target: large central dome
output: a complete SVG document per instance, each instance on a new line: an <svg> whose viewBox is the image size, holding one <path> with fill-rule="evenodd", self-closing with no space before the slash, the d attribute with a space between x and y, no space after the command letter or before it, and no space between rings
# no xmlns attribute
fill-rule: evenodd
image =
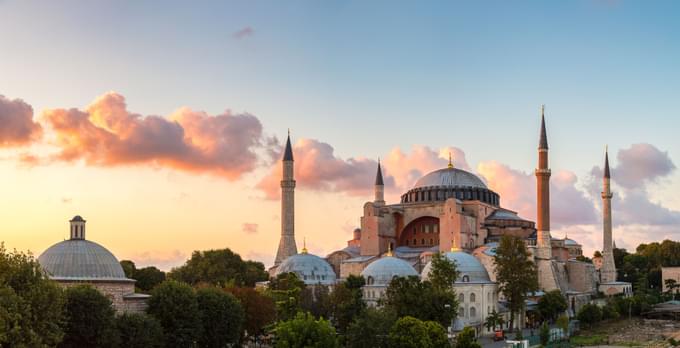
<svg viewBox="0 0 680 348"><path fill-rule="evenodd" d="M429 173L422 177L415 183L414 188L418 188L438 186L451 187L465 187L482 188L486 189L487 187L482 180L475 175L469 172L456 168L443 168Z"/></svg>

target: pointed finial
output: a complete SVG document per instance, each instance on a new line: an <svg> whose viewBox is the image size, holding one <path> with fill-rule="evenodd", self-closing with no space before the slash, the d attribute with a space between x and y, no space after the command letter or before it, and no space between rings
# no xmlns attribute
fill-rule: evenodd
<svg viewBox="0 0 680 348"><path fill-rule="evenodd" d="M303 237L303 248L301 252L303 254L307 254L308 252L307 248L306 247L306 237Z"/></svg>
<svg viewBox="0 0 680 348"><path fill-rule="evenodd" d="M454 168L454 165L453 164L451 152L449 150L449 160L448 167L449 169Z"/></svg>
<svg viewBox="0 0 680 348"><path fill-rule="evenodd" d="M285 146L284 153L283 161L293 161L293 155L291 143L290 138L290 129L288 129L288 135Z"/></svg>
<svg viewBox="0 0 680 348"><path fill-rule="evenodd" d="M541 127L540 131L539 148L541 150L548 150L547 134L545 124L545 118L544 116L545 106L546 105L542 104L541 109Z"/></svg>
<svg viewBox="0 0 680 348"><path fill-rule="evenodd" d="M288 137L290 137L290 128L288 128L287 131Z"/></svg>
<svg viewBox="0 0 680 348"><path fill-rule="evenodd" d="M543 118L545 109L545 104L542 104L541 107L541 115Z"/></svg>
<svg viewBox="0 0 680 348"><path fill-rule="evenodd" d="M393 255L391 245L393 244L389 243L388 246L388 250L386 254L386 256L392 257Z"/></svg>
<svg viewBox="0 0 680 348"><path fill-rule="evenodd" d="M378 163L375 181L375 185L378 186L384 186L384 184L382 172L381 167L380 160L378 157Z"/></svg>
<svg viewBox="0 0 680 348"><path fill-rule="evenodd" d="M604 174L604 178L609 179L610 177L610 171L608 157L608 145L606 145L605 148L605 161Z"/></svg>

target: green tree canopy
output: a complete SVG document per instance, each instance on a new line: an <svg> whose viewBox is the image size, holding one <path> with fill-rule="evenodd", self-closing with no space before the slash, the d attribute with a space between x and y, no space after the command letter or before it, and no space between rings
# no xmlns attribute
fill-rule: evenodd
<svg viewBox="0 0 680 348"><path fill-rule="evenodd" d="M502 237L494 258L494 263L496 267L496 275L500 290L509 303L509 308L511 312L510 323L511 330L514 330L514 322L515 314L520 312L524 306L527 294L538 289L538 283L536 266L529 258L530 255L523 240L517 237L507 235Z"/></svg>
<svg viewBox="0 0 680 348"><path fill-rule="evenodd" d="M193 288L186 284L171 280L162 283L153 289L149 302L148 313L157 319L160 323L163 329L164 335L164 344L168 347L194 347L201 336L202 327L201 322L197 299Z"/></svg>
<svg viewBox="0 0 680 348"><path fill-rule="evenodd" d="M387 338L392 327L396 321L396 315L389 310L373 308L368 308L354 318L347 329L345 340L347 348L361 348L365 347L382 348L390 348Z"/></svg>
<svg viewBox="0 0 680 348"><path fill-rule="evenodd" d="M279 322L275 329L275 347L280 348L334 348L339 346L335 330L331 324L322 318L317 320L310 313L298 313L293 319Z"/></svg>
<svg viewBox="0 0 680 348"><path fill-rule="evenodd" d="M399 277L392 280L386 291L385 296L382 300L385 307L389 310L393 311L399 317L411 316L419 319L425 321L431 320L436 321L443 325L448 326L456 314L458 306L458 301L452 288L446 289L435 288L429 281L425 281L421 282L419 278L415 276L409 277Z"/></svg>
<svg viewBox="0 0 680 348"><path fill-rule="evenodd" d="M161 325L155 318L145 314L126 314L116 317L116 326L120 339L120 347L129 348L163 348L163 333Z"/></svg>
<svg viewBox="0 0 680 348"><path fill-rule="evenodd" d="M596 323L602 320L602 312L598 305L592 304L584 304L579 310L577 316L578 320L582 323L587 326L591 326Z"/></svg>
<svg viewBox="0 0 680 348"><path fill-rule="evenodd" d="M276 309L275 304L272 298L261 293L250 287L229 287L226 290L234 295L240 302L245 314L245 321L242 330L242 336L258 337L263 334L266 326L274 322L276 315Z"/></svg>
<svg viewBox="0 0 680 348"><path fill-rule="evenodd" d="M539 299L538 304L538 309L544 319L552 321L556 319L562 313L567 310L568 306L567 302L565 298L562 294L560 290L553 290L546 293Z"/></svg>
<svg viewBox="0 0 680 348"><path fill-rule="evenodd" d="M272 297L276 305L277 317L278 320L289 320L294 318L301 309L301 296L306 287L305 283L297 277L295 273L290 272L288 273L281 273L275 278L271 279L267 294Z"/></svg>
<svg viewBox="0 0 680 348"><path fill-rule="evenodd" d="M65 296L62 290L57 284L46 277L40 266L32 255L19 252L7 252L4 245L0 242L0 346L8 346L11 342L12 346L23 347L55 346L62 340L63 334L62 327L65 321Z"/></svg>
<svg viewBox="0 0 680 348"><path fill-rule="evenodd" d="M230 347L238 342L240 338L241 330L244 320L244 312L239 302L232 294L220 289L212 287L207 287L197 290L196 295L203 329L199 345L204 348L213 348Z"/></svg>
<svg viewBox="0 0 680 348"><path fill-rule="evenodd" d="M431 321L422 321L413 317L407 316L397 320L391 329L389 335L389 339L390 347L401 348L441 348L450 347L445 329L438 323Z"/></svg>
<svg viewBox="0 0 680 348"><path fill-rule="evenodd" d="M456 337L456 341L455 348L481 348L481 345L477 341L474 330L470 327L465 327Z"/></svg>
<svg viewBox="0 0 680 348"><path fill-rule="evenodd" d="M336 326L339 332L344 334L352 321L367 308L363 298L363 293L361 288L364 284L364 278L350 275L346 280L336 285L333 291L330 295L330 310Z"/></svg>
<svg viewBox="0 0 680 348"><path fill-rule="evenodd" d="M126 277L136 280L135 286L143 292L148 293L157 285L161 283L166 279L166 273L153 266L148 266L137 270L135 263L129 260L122 260L120 263L125 273Z"/></svg>
<svg viewBox="0 0 680 348"><path fill-rule="evenodd" d="M118 332L115 325L115 311L110 300L104 295L96 289L88 285L79 285L70 287L66 291L66 296L67 300L66 305L67 321L64 338L59 347L69 348L90 347L117 347L118 343Z"/></svg>
<svg viewBox="0 0 680 348"><path fill-rule="evenodd" d="M194 251L191 257L183 266L175 268L168 274L168 278L194 285L200 283L205 283L218 286L225 286L232 284L239 286L254 286L256 282L268 280L268 275L262 263L253 261L243 261L239 254L233 252L229 248L225 249L201 251Z"/></svg>
<svg viewBox="0 0 680 348"><path fill-rule="evenodd" d="M435 253L432 258L430 271L428 277L433 286L439 289L450 289L459 276L456 264L441 253Z"/></svg>

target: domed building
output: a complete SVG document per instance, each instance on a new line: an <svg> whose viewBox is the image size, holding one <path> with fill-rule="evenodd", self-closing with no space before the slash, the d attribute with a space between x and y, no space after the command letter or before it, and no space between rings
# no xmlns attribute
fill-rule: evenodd
<svg viewBox="0 0 680 348"><path fill-rule="evenodd" d="M419 276L418 272L407 262L392 255L391 250L387 255L376 260L369 264L361 273L366 282L363 288L363 298L369 306L376 306L378 302L385 294L387 288L392 280L399 277Z"/></svg>
<svg viewBox="0 0 680 348"><path fill-rule="evenodd" d="M118 312L144 312L149 295L135 293L135 280L126 277L122 267L117 259L111 252L101 245L86 239L86 221L80 216L75 216L70 222L70 239L55 244L43 252L38 258L38 262L50 278L65 287L82 284L89 284L96 288L110 299Z"/></svg>
<svg viewBox="0 0 680 348"><path fill-rule="evenodd" d="M303 248L301 253L288 257L280 264L276 270L275 276L285 273L291 272L296 274L306 285L333 285L336 281L336 275L331 266L327 261L322 258L312 254L309 254L306 248Z"/></svg>
<svg viewBox="0 0 680 348"><path fill-rule="evenodd" d="M446 258L456 264L459 275L453 286L458 296L459 304L458 315L454 329L460 330L465 327L471 327L476 330L477 334L491 333L492 331L486 330L484 324L488 315L495 311L499 311L498 306L498 288L497 284L491 280L486 269L476 257L461 250L453 250L444 254ZM423 268L422 275L422 280L428 280L431 268L431 261Z"/></svg>

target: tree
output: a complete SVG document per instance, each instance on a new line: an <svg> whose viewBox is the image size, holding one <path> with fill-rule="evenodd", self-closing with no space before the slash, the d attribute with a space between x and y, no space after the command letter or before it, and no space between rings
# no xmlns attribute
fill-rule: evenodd
<svg viewBox="0 0 680 348"><path fill-rule="evenodd" d="M125 313L116 318L116 326L120 339L120 347L129 348L159 348L163 347L163 331L161 325L155 318L145 314L139 314L135 313L131 314Z"/></svg>
<svg viewBox="0 0 680 348"><path fill-rule="evenodd" d="M603 257L600 251L598 250L596 250L593 255L593 258L601 258Z"/></svg>
<svg viewBox="0 0 680 348"><path fill-rule="evenodd" d="M288 273L282 273L278 275L270 281L270 285L268 289L268 295L274 299L276 306L278 320L289 320L295 317L300 310L300 302L301 295L306 286L304 282L298 278L295 273L290 272Z"/></svg>
<svg viewBox="0 0 680 348"><path fill-rule="evenodd" d="M304 311L309 312L317 318L323 317L324 318L329 318L331 309L330 296L328 287L321 285L319 286L315 286L305 287L302 291L300 298L300 308Z"/></svg>
<svg viewBox="0 0 680 348"><path fill-rule="evenodd" d="M10 343L14 346L25 347L55 346L63 339L63 331L62 327L65 321L65 296L61 288L54 282L49 280L38 263L32 255L19 252L7 252L4 245L0 242L0 346L6 346Z"/></svg>
<svg viewBox="0 0 680 348"><path fill-rule="evenodd" d="M392 312L388 310L372 308L368 308L361 312L348 326L345 340L347 348L361 348L365 347L382 348L390 348L389 341L385 339L389 334L390 330L396 321L396 315Z"/></svg>
<svg viewBox="0 0 680 348"><path fill-rule="evenodd" d="M293 319L285 321L279 322L275 329L275 347L280 348L330 348L339 347L335 330L330 323L322 318L317 320L310 313L298 313Z"/></svg>
<svg viewBox="0 0 680 348"><path fill-rule="evenodd" d="M429 280L435 288L444 289L450 289L458 278L459 274L455 263L440 253L437 253L433 255L431 262L431 268L428 276Z"/></svg>
<svg viewBox="0 0 680 348"><path fill-rule="evenodd" d="M614 320L619 319L620 315L616 306L613 302L608 302L605 306L601 308L602 315L602 319L605 320Z"/></svg>
<svg viewBox="0 0 680 348"><path fill-rule="evenodd" d="M136 266L134 262L130 260L122 260L119 262L124 271L126 277L132 279L134 279L134 275L136 271Z"/></svg>
<svg viewBox="0 0 680 348"><path fill-rule="evenodd" d="M455 348L481 348L481 346L476 339L474 330L470 327L466 327L457 335L456 340Z"/></svg>
<svg viewBox="0 0 680 348"><path fill-rule="evenodd" d="M436 348L449 348L451 347L446 330L442 325L436 322L432 321L425 321L424 324L431 343L431 347Z"/></svg>
<svg viewBox="0 0 680 348"><path fill-rule="evenodd" d="M363 293L360 288L364 285L364 278L350 275L346 280L336 285L333 291L330 295L330 310L331 316L334 320L336 327L341 334L345 333L351 322L366 309L366 305L363 299Z"/></svg>
<svg viewBox="0 0 680 348"><path fill-rule="evenodd" d="M65 328L65 334L63 340L59 346L64 348L71 347L75 348L80 347L116 347L118 343L118 333L115 327L115 311L110 300L96 289L88 285L79 285L70 287L66 291L66 314L68 319Z"/></svg>
<svg viewBox="0 0 680 348"><path fill-rule="evenodd" d="M157 319L163 328L165 346L170 347L193 347L201 336L202 329L199 309L197 299L193 289L187 284L169 280L155 287L151 294L149 302L148 313Z"/></svg>
<svg viewBox="0 0 680 348"><path fill-rule="evenodd" d="M557 319L556 323L557 327L561 328L563 333L566 335L567 335L570 333L568 332L569 328L569 319L567 315L562 315Z"/></svg>
<svg viewBox="0 0 680 348"><path fill-rule="evenodd" d="M567 310L568 306L567 302L560 290L553 290L546 293L539 299L538 304L538 309L544 319L552 321L556 319L558 315L562 313Z"/></svg>
<svg viewBox="0 0 680 348"><path fill-rule="evenodd" d="M196 293L196 296L203 329L201 337L199 341L199 345L205 348L220 347L228 347L238 342L240 338L241 329L244 319L243 309L237 299L231 294L220 289L212 287L200 288Z"/></svg>
<svg viewBox="0 0 680 348"><path fill-rule="evenodd" d="M241 334L244 338L249 336L256 338L263 334L266 326L274 322L276 315L276 309L275 304L272 298L262 294L252 288L246 287L230 287L225 289L235 296L240 302L245 314L245 320Z"/></svg>
<svg viewBox="0 0 680 348"><path fill-rule="evenodd" d="M548 322L543 322L543 323L540 328L539 334L541 345L546 346L547 346L550 340L550 329L547 323Z"/></svg>
<svg viewBox="0 0 680 348"><path fill-rule="evenodd" d="M602 319L602 311L597 305L593 304L584 304L578 312L577 317L580 322L588 326L592 326L594 324L598 322Z"/></svg>
<svg viewBox="0 0 680 348"><path fill-rule="evenodd" d="M399 317L411 316L424 321L432 320L436 321L444 326L449 326L453 318L455 318L458 306L458 301L452 288L444 289L436 288L428 281L421 282L418 277L413 276L409 277L399 277L392 280L386 291L384 299L382 301L384 305L388 310L392 310Z"/></svg>
<svg viewBox="0 0 680 348"><path fill-rule="evenodd" d="M240 286L254 286L256 282L268 280L268 276L262 263L251 261L243 261L239 254L233 252L229 248L225 249L201 251L194 251L191 257L183 266L175 268L168 274L168 278L194 285L200 283L206 283L222 287L232 284Z"/></svg>
<svg viewBox="0 0 680 348"><path fill-rule="evenodd" d="M496 269L497 280L500 290L508 301L511 314L510 319L510 329L514 331L514 320L516 313L520 312L524 306L527 294L538 289L538 283L536 267L534 263L529 259L529 253L523 240L517 237L507 235L502 237L494 258L494 262Z"/></svg>
<svg viewBox="0 0 680 348"><path fill-rule="evenodd" d="M154 287L166 280L166 273L153 266L149 266L136 270L133 279L137 280L136 285L141 291L146 292L150 292Z"/></svg>
<svg viewBox="0 0 680 348"><path fill-rule="evenodd" d="M390 347L401 348L421 348L432 347L432 343L428 334L427 329L422 320L409 316L405 316L396 321L389 334Z"/></svg>
<svg viewBox="0 0 680 348"><path fill-rule="evenodd" d="M491 314L488 315L485 321L485 327L489 330L494 330L495 332L496 326L500 326L501 328L504 323L504 321L503 316L494 309L493 309Z"/></svg>

